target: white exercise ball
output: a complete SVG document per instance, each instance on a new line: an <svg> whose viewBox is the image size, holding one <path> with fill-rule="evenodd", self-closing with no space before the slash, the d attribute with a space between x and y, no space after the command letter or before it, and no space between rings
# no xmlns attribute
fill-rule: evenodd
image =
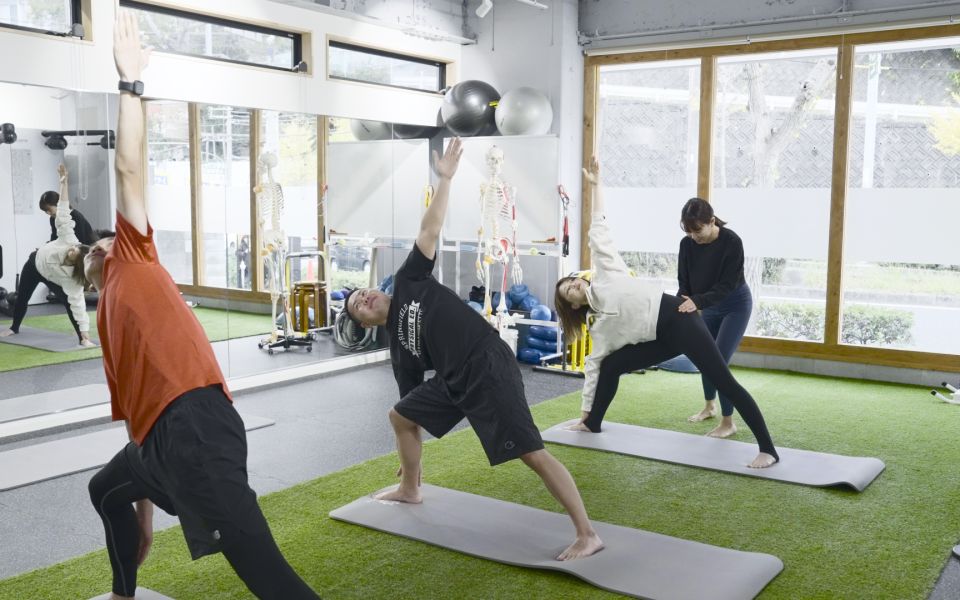
<svg viewBox="0 0 960 600"><path fill-rule="evenodd" d="M386 140L392 138L391 124L378 121L353 119L350 124L351 131L357 140Z"/></svg>
<svg viewBox="0 0 960 600"><path fill-rule="evenodd" d="M536 89L529 87L520 87L506 93L500 100L495 113L495 124L502 135L542 135L548 132L552 123L553 113L550 101L545 94Z"/></svg>

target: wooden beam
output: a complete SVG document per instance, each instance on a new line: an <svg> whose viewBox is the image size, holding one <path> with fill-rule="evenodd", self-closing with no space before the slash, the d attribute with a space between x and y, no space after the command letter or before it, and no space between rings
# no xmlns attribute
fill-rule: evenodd
<svg viewBox="0 0 960 600"><path fill-rule="evenodd" d="M261 121L262 114L260 110L249 110L250 121L249 134L249 178L250 182L249 189L250 237L250 266L251 290L255 292L262 289L262 262L260 258L260 209L254 189L257 185L257 168L260 155Z"/></svg>
<svg viewBox="0 0 960 600"><path fill-rule="evenodd" d="M588 166L592 156L600 150L596 146L596 125L598 118L599 67L595 65L584 65L584 104L582 150L582 162L584 169ZM581 213L580 236L580 263L582 269L590 269L591 255L587 241L592 217L592 196L590 187L587 181L581 175Z"/></svg>
<svg viewBox="0 0 960 600"><path fill-rule="evenodd" d="M840 344L840 333L842 318L842 309L845 211L848 167L848 146L854 73L854 49L850 44L840 46L837 64L831 194L827 265L826 302L824 344L830 346Z"/></svg>
<svg viewBox="0 0 960 600"><path fill-rule="evenodd" d="M716 69L716 58L711 56L701 58L699 120L698 172L697 195L701 198L709 200L712 183L712 159L713 119L715 99Z"/></svg>
<svg viewBox="0 0 960 600"><path fill-rule="evenodd" d="M191 230L193 285L200 286L204 279L203 245L201 232L202 196L201 170L202 166L199 128L200 116L199 104L189 103L188 108L190 178L191 208Z"/></svg>
<svg viewBox="0 0 960 600"><path fill-rule="evenodd" d="M960 373L960 356L956 355L905 350L889 349L855 345L829 345L817 342L754 337L745 337L738 349L739 351L782 356L829 360L861 364L866 364L947 372Z"/></svg>

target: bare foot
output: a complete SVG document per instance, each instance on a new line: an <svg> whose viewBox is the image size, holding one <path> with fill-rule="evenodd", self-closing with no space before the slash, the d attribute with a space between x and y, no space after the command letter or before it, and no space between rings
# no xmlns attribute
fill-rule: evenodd
<svg viewBox="0 0 960 600"><path fill-rule="evenodd" d="M135 597L131 596L132 597L122 596L118 595L114 593L112 593L109 600L134 600Z"/></svg>
<svg viewBox="0 0 960 600"><path fill-rule="evenodd" d="M727 423L722 423L705 435L717 438L726 438L731 436L737 432L736 426L731 422Z"/></svg>
<svg viewBox="0 0 960 600"><path fill-rule="evenodd" d="M596 553L604 548L604 544L595 532L591 532L588 536L578 536L574 543L564 550L556 559L560 561L573 560L586 557Z"/></svg>
<svg viewBox="0 0 960 600"><path fill-rule="evenodd" d="M755 468L757 469L770 467L778 461L771 455L763 452L760 452L757 456L748 466L750 468Z"/></svg>
<svg viewBox="0 0 960 600"><path fill-rule="evenodd" d="M92 340L87 339L80 341L80 346L87 348L91 348L96 347L96 344L91 341Z"/></svg>
<svg viewBox="0 0 960 600"><path fill-rule="evenodd" d="M688 422L699 422L716 417L717 413L716 406L710 401L702 410L687 418Z"/></svg>
<svg viewBox="0 0 960 600"><path fill-rule="evenodd" d="M396 489L389 491L383 492L373 497L377 500L391 501L415 504L422 503L422 497L418 488L411 491L405 490L398 486Z"/></svg>
<svg viewBox="0 0 960 600"><path fill-rule="evenodd" d="M563 429L570 431L591 432L589 428L582 422L577 423L566 427Z"/></svg>
<svg viewBox="0 0 960 600"><path fill-rule="evenodd" d="M15 334L18 332L14 332L12 329L8 329L1 332L0 333L0 337L7 337Z"/></svg>

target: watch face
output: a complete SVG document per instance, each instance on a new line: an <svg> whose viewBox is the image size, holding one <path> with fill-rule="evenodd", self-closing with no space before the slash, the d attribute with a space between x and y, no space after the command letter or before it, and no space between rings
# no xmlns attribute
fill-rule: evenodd
<svg viewBox="0 0 960 600"><path fill-rule="evenodd" d="M143 94L144 89L144 85L142 81L137 80L133 82L133 93L139 96Z"/></svg>

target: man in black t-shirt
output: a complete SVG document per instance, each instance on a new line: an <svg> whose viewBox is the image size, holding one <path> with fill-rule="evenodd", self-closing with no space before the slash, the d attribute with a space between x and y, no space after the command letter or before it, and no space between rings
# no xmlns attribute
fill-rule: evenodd
<svg viewBox="0 0 960 600"><path fill-rule="evenodd" d="M365 328L384 324L390 336L391 359L401 398L388 414L396 435L401 464L401 483L396 489L380 494L377 499L421 503L420 487L422 443L420 426L439 439L466 417L480 440L491 466L517 458L533 469L570 515L576 528L577 539L556 558L563 561L588 556L604 547L590 523L575 482L565 467L545 449L525 399L522 377L511 349L482 317L432 276L437 242L447 209L450 181L456 171L462 151L460 139L452 140L442 159L433 152L434 165L439 178L438 190L423 218L414 247L395 276L393 298L374 288L358 290L346 297L345 306L351 318ZM435 369L435 376L424 382L424 372Z"/></svg>

